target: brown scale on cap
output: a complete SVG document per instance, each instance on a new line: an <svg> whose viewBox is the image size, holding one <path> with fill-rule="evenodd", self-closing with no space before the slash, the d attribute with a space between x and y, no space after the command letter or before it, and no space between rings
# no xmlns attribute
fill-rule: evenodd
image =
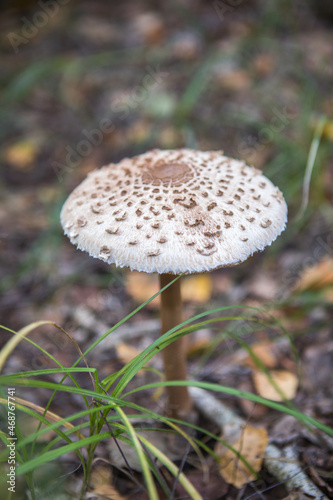
<svg viewBox="0 0 333 500"><path fill-rule="evenodd" d="M152 207L151 205L150 210L153 214L153 215L158 216L160 213L160 211L153 206Z"/></svg>
<svg viewBox="0 0 333 500"><path fill-rule="evenodd" d="M266 220L261 222L260 225L260 226L264 228L268 228L272 223L272 221L268 219Z"/></svg>
<svg viewBox="0 0 333 500"><path fill-rule="evenodd" d="M164 273L199 272L220 267L233 265L246 259L257 250L261 250L278 236L285 226L287 210L282 194L261 172L246 165L242 162L223 156L221 152L204 152L182 149L173 151L153 150L142 155L113 164L92 172L83 183L74 190L62 209L61 218L66 234L80 249L88 251L91 255L121 267L126 266L142 271Z"/></svg>
<svg viewBox="0 0 333 500"><path fill-rule="evenodd" d="M102 209L99 206L95 205L96 206L91 206L90 208L92 213L97 214L98 214L102 213Z"/></svg>
<svg viewBox="0 0 333 500"><path fill-rule="evenodd" d="M77 224L78 226L83 227L87 225L87 220L83 219L79 219L81 218L77 219Z"/></svg>
<svg viewBox="0 0 333 500"><path fill-rule="evenodd" d="M111 235L113 235L118 234L119 228L118 226L116 229L111 228L107 229L106 230L107 233Z"/></svg>
<svg viewBox="0 0 333 500"><path fill-rule="evenodd" d="M122 221L126 220L127 216L127 214L125 211L123 214L118 217L115 217L115 221L119 222Z"/></svg>
<svg viewBox="0 0 333 500"><path fill-rule="evenodd" d="M207 211L213 210L217 205L217 203L215 202L210 203L207 207Z"/></svg>

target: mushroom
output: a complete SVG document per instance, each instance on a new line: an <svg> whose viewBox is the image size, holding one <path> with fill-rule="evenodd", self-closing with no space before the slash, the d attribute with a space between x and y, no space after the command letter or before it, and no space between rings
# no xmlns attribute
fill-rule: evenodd
<svg viewBox="0 0 333 500"><path fill-rule="evenodd" d="M133 270L159 274L161 287L165 287L179 274L200 273L223 267L233 266L246 260L249 256L271 244L284 229L287 218L287 207L281 192L260 171L250 167L240 161L223 156L221 152L204 152L187 149L173 150L152 150L132 158L126 158L116 164L110 164L92 172L71 194L62 208L61 223L71 242L94 257L119 267L128 267ZM162 334L182 322L182 310L179 279L162 293L161 310ZM181 338L163 349L166 381L187 379L185 339ZM187 387L168 386L169 413L175 416L185 415L191 409L191 401Z"/></svg>

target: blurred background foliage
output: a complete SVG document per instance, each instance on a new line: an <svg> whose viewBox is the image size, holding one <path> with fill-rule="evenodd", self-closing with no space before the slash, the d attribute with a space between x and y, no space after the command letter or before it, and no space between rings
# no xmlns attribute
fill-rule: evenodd
<svg viewBox="0 0 333 500"><path fill-rule="evenodd" d="M186 0L163 2L139 0L122 2L59 0L14 0L1 2L0 151L0 239L1 307L2 322L17 327L36 318L37 311L56 319L71 284L88 287L121 286L124 274L114 269L107 275L105 265L74 250L63 236L59 221L59 211L66 196L92 169L153 148L173 148L188 147L206 150L219 150L261 169L284 192L289 208L289 228L267 252L232 272L236 280L244 278L256 262L271 269L279 279L285 273L288 287L299 268L320 260L314 255L320 238L325 249L321 254L330 253L332 248L333 192L333 43L331 2L239 0Z"/></svg>

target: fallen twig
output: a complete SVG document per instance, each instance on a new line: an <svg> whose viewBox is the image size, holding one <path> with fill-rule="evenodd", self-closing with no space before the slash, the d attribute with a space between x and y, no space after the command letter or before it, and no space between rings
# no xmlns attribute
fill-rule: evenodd
<svg viewBox="0 0 333 500"><path fill-rule="evenodd" d="M266 448L264 462L266 468L279 482L283 482L289 492L296 488L315 500L329 500L312 482L304 472L301 467L293 447L289 445L280 449L270 443ZM233 426L234 428L246 426L246 421L233 412L233 411L218 400L209 392L199 388L191 387L190 392L196 407L204 416L212 421L220 427L229 426Z"/></svg>

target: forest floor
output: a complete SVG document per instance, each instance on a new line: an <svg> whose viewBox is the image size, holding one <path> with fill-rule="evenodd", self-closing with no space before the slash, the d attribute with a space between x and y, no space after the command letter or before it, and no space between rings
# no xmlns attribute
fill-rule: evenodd
<svg viewBox="0 0 333 500"><path fill-rule="evenodd" d="M263 372L269 371L297 409L333 429L333 386L331 382L333 361L333 162L332 158L333 128L333 35L331 14L312 11L311 4L270 6L255 0L239 2L237 7L230 2L188 1L162 3L137 1L110 5L100 0L57 4L57 12L40 17L41 3L17 1L1 13L0 147L0 324L17 331L34 321L51 320L66 330L84 351L98 338L158 290L158 277L113 268L76 250L63 235L58 216L66 196L94 168L154 148L169 149L187 147L205 150L221 150L262 170L283 191L290 211L287 229L269 249L237 267L183 278L184 318L222 306L247 306L260 308L255 325L247 320L246 309L232 311L242 316L188 335L189 378L274 398L271 384ZM220 392L215 396L245 421L247 426L265 430L270 442L280 447L291 446L302 470L327 498L333 498L333 443L322 431L312 431L291 417L271 408ZM309 499L298 491L291 492L263 467L258 478L241 486L208 456L204 458L210 476L192 451L184 455L184 442L180 442L174 459L205 499ZM159 303L156 299L124 324L87 356L88 365L99 369L100 380L118 370L156 339L159 333ZM118 467L123 464L112 455L112 439L99 443L88 498L140 499L149 498ZM74 454L66 454L37 481L43 498L69 498L83 477ZM29 336L65 366L72 366L78 355L74 344L51 326L42 326ZM27 342L21 342L8 359L3 373L54 368L54 362ZM81 398L63 393L52 400L51 411L62 416L82 410ZM130 399L154 411L163 411L164 396L148 390ZM28 387L16 393L45 408L50 391ZM143 371L129 383L129 390L160 379L150 371ZM201 415L199 423L218 435L218 426ZM148 367L160 372L161 361L156 355ZM30 433L35 422L25 415L23 427ZM11 332L1 331L1 347L11 338ZM59 496L50 496L49 487L61 484ZM82 387L89 387L89 376L76 377ZM102 132L103 119L113 124L109 132ZM172 498L187 498L179 486ZM313 166L310 184L304 173ZM164 479L171 488L173 483L164 470ZM142 481L139 471L134 473L135 481Z"/></svg>

